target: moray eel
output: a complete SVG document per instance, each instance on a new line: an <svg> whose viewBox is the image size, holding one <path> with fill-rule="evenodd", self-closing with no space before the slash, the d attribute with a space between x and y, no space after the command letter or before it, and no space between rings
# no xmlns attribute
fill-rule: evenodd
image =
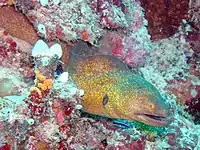
<svg viewBox="0 0 200 150"><path fill-rule="evenodd" d="M169 106L161 96L158 90L150 83L143 78L135 74L129 70L125 64L113 56L107 55L85 55L81 54L84 48L84 43L80 44L75 45L72 51L73 54L70 61L67 69L72 78L76 82L77 86L85 91L82 102L83 107L83 111L88 113L102 116L110 118L115 118L138 121L152 126L158 126L160 127L168 125ZM89 47L84 51L88 51Z"/></svg>

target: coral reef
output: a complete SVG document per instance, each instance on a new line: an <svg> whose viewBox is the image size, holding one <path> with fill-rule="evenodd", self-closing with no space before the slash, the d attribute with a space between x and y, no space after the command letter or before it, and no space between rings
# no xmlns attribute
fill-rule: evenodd
<svg viewBox="0 0 200 150"><path fill-rule="evenodd" d="M190 119L187 119L180 115L180 113L176 113L175 115L174 113L174 121L169 126L170 131L169 132L166 136L166 138L160 138L155 140L155 142L151 142L147 141L145 149L154 149L158 150L167 149L199 149L199 125L194 125Z"/></svg>
<svg viewBox="0 0 200 150"><path fill-rule="evenodd" d="M15 0L1 0L0 2L0 6L4 6L7 5L5 6L10 6L14 4L15 4Z"/></svg>
<svg viewBox="0 0 200 150"><path fill-rule="evenodd" d="M105 34L102 38L106 37L110 43L108 43L112 46L106 51L111 51L112 54L117 57L125 63L132 67L136 68L145 64L146 60L146 59L151 51L153 51L153 45L148 34L147 27L146 29L147 24L147 20L144 17L144 15L142 7L141 7L139 2L130 0L128 0L123 2L123 8L126 8L125 15L126 13L125 17L128 23L128 27L127 25L122 31L117 33L115 32L105 32ZM104 45L106 44L106 41L104 41ZM103 51L101 47L100 46L101 51ZM104 46L104 51L105 51L105 47ZM100 43L101 45L101 41L100 39Z"/></svg>
<svg viewBox="0 0 200 150"><path fill-rule="evenodd" d="M145 16L148 21L148 30L152 40L155 41L162 39L167 38L171 36L177 31L182 19L187 19L188 17L187 12L188 14L189 8L189 0L179 0L175 1L167 0L153 0L155 1L147 0L141 0L142 7L145 9Z"/></svg>
<svg viewBox="0 0 200 150"><path fill-rule="evenodd" d="M173 37L166 39L161 40L154 43L154 47L156 47L152 53L151 51L150 57L147 64L146 64L144 68L140 68L143 73L145 78L148 78L150 81L152 77L153 78L154 74L158 74L156 75L155 76L160 76L162 77L156 79L156 80L152 82L162 89L166 86L168 81L173 80L176 78L180 78L183 79L187 77L187 73L184 73L189 70L190 66L187 63L187 55L191 55L194 53L193 52L190 48L189 44L187 44L185 40L180 41L178 36L173 36Z"/></svg>
<svg viewBox="0 0 200 150"><path fill-rule="evenodd" d="M13 7L7 7L5 6L0 8L0 18L1 22L0 23L0 27L7 31L8 32L13 36L18 38L19 39L24 40L31 44L35 43L36 42L38 38L36 33L34 29L26 17L24 17L24 15L20 13Z"/></svg>
<svg viewBox="0 0 200 150"><path fill-rule="evenodd" d="M100 47L99 43L101 43L101 38L107 37L112 40L109 42L113 45L107 50L117 56L121 55L120 59L122 60L132 67L136 67L140 66L145 63L145 59L152 48L151 45L150 37L147 32L145 25L147 25L147 21L144 19L144 15L142 7L141 8L140 3L134 0L118 1L106 1L102 0L97 2L95 1L82 1L78 2L74 1L62 1L58 4L54 5L54 3L50 2L46 4L41 6L41 4L37 2L26 2L21 0L17 0L16 3L17 8L21 10L27 17L34 26L40 36L50 41L55 39L59 39L68 42L68 43L78 39L81 39L89 42L93 45ZM117 30L116 35L112 34L112 32L107 32L110 30ZM135 50L131 47L136 43Z"/></svg>
<svg viewBox="0 0 200 150"><path fill-rule="evenodd" d="M131 150L141 150L148 149L161 150L166 149L173 150L177 149L196 150L200 149L200 106L200 81L199 54L200 46L199 41L200 37L199 30L199 8L200 4L198 0L184 0L180 1L162 0L158 1L140 0L40 0L0 0L0 116L0 150L22 149L26 150L80 150L85 149L90 150L97 149L114 150L118 149ZM123 120L115 120L91 115L83 112L81 102L84 91L78 87L69 74L58 69L60 66L67 67L74 43L81 38L90 48L82 48L86 54L88 50L105 54L112 54L130 66L133 71L139 73L158 88L164 98L171 104L171 113L170 124L165 128L156 128L137 122L130 122ZM39 47L39 53L32 57L33 44L37 42L40 36L46 43L45 47ZM49 51L55 44L57 48ZM60 45L62 50L62 57L60 52Z"/></svg>
<svg viewBox="0 0 200 150"><path fill-rule="evenodd" d="M200 27L199 23L200 19L199 14L198 13L200 8L200 4L199 1L195 0L191 0L189 4L189 14L190 18L189 19L190 24L192 25L195 30L199 31Z"/></svg>
<svg viewBox="0 0 200 150"><path fill-rule="evenodd" d="M25 14L34 25L40 34L42 36L49 40L52 40L57 38L62 40L65 41L71 41L79 38L85 40L93 42L95 39L101 36L102 29L99 26L97 20L98 20L97 15L94 14L88 4L88 1L62 1L57 5L53 5L53 3L48 3L48 8L47 6L41 7L40 3L31 1L29 5L26 5L25 1L16 1L16 5L25 12ZM34 5L32 9L32 6L31 9L25 8L30 6ZM24 11L27 10L29 11ZM69 15L64 15L67 14Z"/></svg>

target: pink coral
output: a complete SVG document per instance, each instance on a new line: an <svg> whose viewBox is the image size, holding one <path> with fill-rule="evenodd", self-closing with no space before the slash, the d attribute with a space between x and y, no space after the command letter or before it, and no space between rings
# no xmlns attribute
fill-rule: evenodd
<svg viewBox="0 0 200 150"><path fill-rule="evenodd" d="M148 54L147 50L143 49L142 50L141 43L142 42L140 42L136 39L134 37L130 36L131 37L126 37L124 40L124 51L123 49L124 56L123 61L127 64L132 67L136 67L141 66L145 64L145 59L148 55Z"/></svg>
<svg viewBox="0 0 200 150"><path fill-rule="evenodd" d="M113 4L120 9L117 9L120 11L122 9L120 8L121 4L123 3L118 0L117 2L117 0L111 3L108 2L110 1L103 0L99 0L97 3L97 9L98 11L101 15L100 24L104 27L114 28L118 28L122 26L122 22L115 20L115 18L119 17L116 15L120 15L120 14L116 14L116 11L114 7L113 8ZM121 15L124 15L123 14L121 11ZM121 16L121 17L122 18L124 16Z"/></svg>
<svg viewBox="0 0 200 150"><path fill-rule="evenodd" d="M113 55L117 57L122 60L124 59L123 48L122 39L118 39L116 40L114 45L115 45L112 50Z"/></svg>
<svg viewBox="0 0 200 150"><path fill-rule="evenodd" d="M137 11L134 15L133 19L134 18L133 22L132 20L131 30L132 28L132 32L137 32L137 30L141 28L143 25L144 19L142 15L141 17L141 13L140 15Z"/></svg>
<svg viewBox="0 0 200 150"><path fill-rule="evenodd" d="M148 30L152 40L155 41L166 38L171 36L176 32L177 32L179 26L182 19L187 19L188 17L187 12L188 14L189 6L189 0L179 0L175 1L169 0L153 0L155 1L149 0L140 0L143 8L145 9L145 16L149 23L148 26Z"/></svg>
<svg viewBox="0 0 200 150"><path fill-rule="evenodd" d="M124 57L124 62L130 66L132 67L136 67L141 66L145 64L145 57L147 56L147 52L143 50L139 50L133 51L129 50L126 54L125 59Z"/></svg>
<svg viewBox="0 0 200 150"><path fill-rule="evenodd" d="M166 88L169 92L170 93L174 94L177 98L179 103L182 104L189 104L191 101L195 96L194 97L191 93L193 92L191 90L193 89L194 90L197 92L199 92L195 90L197 90L200 88L198 88L199 86L198 85L194 85L192 79L190 78L185 79L187 80L181 80L179 81L175 80L170 82L169 80L169 83Z"/></svg>
<svg viewBox="0 0 200 150"><path fill-rule="evenodd" d="M92 0L87 2L83 1L78 2L76 1L71 1L65 0L60 2L59 7L54 5L49 4L48 7L41 7L39 2L27 2L23 0L17 0L17 4L18 8L22 10L28 18L30 22L34 24L36 29L37 29L40 36L44 37L49 40L53 40L58 38L62 40L67 42L79 39L82 39L82 32L87 30L88 36L86 40L92 43L97 40L103 35L103 31L105 27L110 28L122 28L127 26L125 15L123 11L122 7L125 7L121 1L113 1L101 0L96 2ZM45 31L41 32L38 26L40 24L44 25Z"/></svg>

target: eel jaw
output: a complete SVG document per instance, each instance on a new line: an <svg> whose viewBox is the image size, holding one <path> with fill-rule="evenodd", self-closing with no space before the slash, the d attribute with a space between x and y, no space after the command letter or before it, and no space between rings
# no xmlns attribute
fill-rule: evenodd
<svg viewBox="0 0 200 150"><path fill-rule="evenodd" d="M151 114L147 114L143 113L145 114L135 114L141 121L142 122L146 123L147 124L154 126L158 126L160 127L165 126L169 123L168 122L167 116L155 115Z"/></svg>

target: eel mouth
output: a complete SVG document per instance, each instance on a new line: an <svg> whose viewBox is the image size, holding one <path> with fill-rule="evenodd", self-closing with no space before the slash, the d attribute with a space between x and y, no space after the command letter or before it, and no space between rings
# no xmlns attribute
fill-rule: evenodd
<svg viewBox="0 0 200 150"><path fill-rule="evenodd" d="M145 123L155 126L164 126L168 124L167 117L167 116L156 115L150 114L145 114L147 113L143 114L136 114L138 117L139 118Z"/></svg>
<svg viewBox="0 0 200 150"><path fill-rule="evenodd" d="M144 116L145 116L158 121L166 121L166 117L164 116L160 116L148 114L144 114Z"/></svg>

